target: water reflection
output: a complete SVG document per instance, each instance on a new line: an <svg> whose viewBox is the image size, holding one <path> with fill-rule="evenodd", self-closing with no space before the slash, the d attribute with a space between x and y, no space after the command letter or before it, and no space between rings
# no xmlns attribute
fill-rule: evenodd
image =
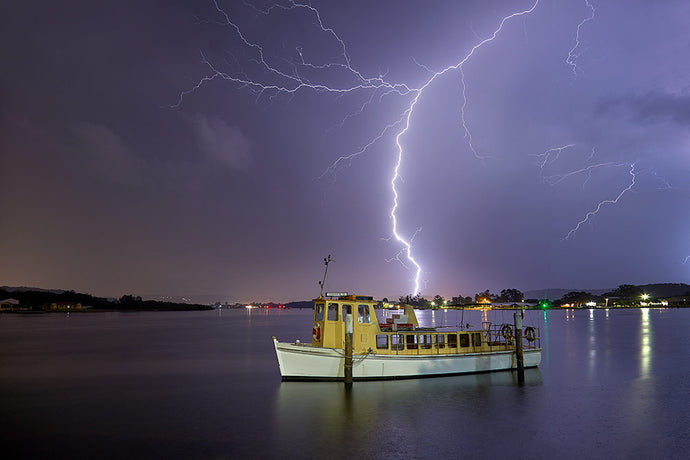
<svg viewBox="0 0 690 460"><path fill-rule="evenodd" d="M291 339L311 336L311 311L222 311L222 318L211 312L149 312L30 315L0 314L0 337L5 352L0 354L4 458L20 458L146 458L431 458L598 458L687 458L690 435L687 425L690 388L690 355L687 350L690 309L612 309L608 312L595 309L593 322L585 311L525 311L542 329L543 360L539 368L525 370L528 387L517 386L512 372L402 381L356 382L348 395L342 383L281 383L270 335ZM595 334L597 371L590 376L590 334ZM464 311L464 321L478 326L483 315L480 311ZM450 310L435 317L453 323L463 318L462 312ZM566 321L566 314L579 321Z"/></svg>
<svg viewBox="0 0 690 460"><path fill-rule="evenodd" d="M589 332L588 345L589 348L588 353L588 377L591 382L596 380L597 364L597 359L596 326L594 313L594 309L589 308L589 312L588 331Z"/></svg>
<svg viewBox="0 0 690 460"><path fill-rule="evenodd" d="M652 357L651 348L652 336L649 318L649 308L641 308L640 345L640 377L647 378L650 373L651 355Z"/></svg>
<svg viewBox="0 0 690 460"><path fill-rule="evenodd" d="M456 436L457 424L442 424L442 417L455 417L462 412L470 419L481 411L493 406L507 404L499 401L499 395L514 394L511 404L520 404L519 396L525 388L518 386L516 372L495 372L451 377L389 381L356 382L348 393L344 384L337 382L282 382L275 394L274 425L279 444L291 443L301 449L300 457L311 458L330 452L337 456L341 449L353 448L364 453L383 448L393 457L404 457L405 452L395 449L409 449L409 437L417 424L432 425L451 436ZM525 382L527 386L542 386L542 376L539 369L526 369ZM405 443L396 442L402 437Z"/></svg>

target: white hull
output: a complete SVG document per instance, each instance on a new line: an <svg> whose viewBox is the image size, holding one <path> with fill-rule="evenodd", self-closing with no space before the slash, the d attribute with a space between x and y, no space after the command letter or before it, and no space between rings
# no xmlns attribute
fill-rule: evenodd
<svg viewBox="0 0 690 460"><path fill-rule="evenodd" d="M511 351L433 355L426 356L416 355L380 355L374 354L353 356L353 379L385 379L408 378L474 373L516 369L516 360L515 353ZM313 347L309 344L298 344L282 343L273 338L282 378L286 380L342 380L344 376L344 353L343 349ZM541 359L541 349L524 350L524 368L539 366Z"/></svg>

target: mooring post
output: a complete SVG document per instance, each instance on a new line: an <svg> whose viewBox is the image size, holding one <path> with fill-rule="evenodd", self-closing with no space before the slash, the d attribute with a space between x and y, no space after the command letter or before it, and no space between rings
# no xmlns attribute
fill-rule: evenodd
<svg viewBox="0 0 690 460"><path fill-rule="evenodd" d="M518 382L520 385L524 384L524 368L523 345L522 316L522 310L516 310L514 314L515 338L515 346L516 360L518 376Z"/></svg>
<svg viewBox="0 0 690 460"><path fill-rule="evenodd" d="M351 313L347 313L345 316L345 351L344 374L344 379L346 386L351 386L353 379L352 371L353 363L353 317Z"/></svg>

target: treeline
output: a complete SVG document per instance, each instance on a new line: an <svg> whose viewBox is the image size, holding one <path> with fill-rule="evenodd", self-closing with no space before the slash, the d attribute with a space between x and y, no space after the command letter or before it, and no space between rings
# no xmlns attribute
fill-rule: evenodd
<svg viewBox="0 0 690 460"><path fill-rule="evenodd" d="M491 303L519 303L524 301L524 295L519 289L504 289L498 294L494 294L487 290L476 294L472 297L459 295L455 296L450 299L446 299L439 295L434 296L430 301L420 294L412 295L400 296L398 300L400 304L406 304L414 306L420 309L427 309L448 306L457 306L470 305L480 303L486 304ZM387 299L382 300L387 303Z"/></svg>
<svg viewBox="0 0 690 460"><path fill-rule="evenodd" d="M685 284L677 284L666 283L662 284L636 285L625 284L620 285L615 289L599 295L584 291L572 291L567 293L553 303L556 306L570 305L578 307L593 303L606 306L636 306L642 303L655 304L665 301L670 306L690 306L690 286Z"/></svg>
<svg viewBox="0 0 690 460"><path fill-rule="evenodd" d="M608 292L596 295L586 291L572 291L565 294L559 299L525 299L523 293L517 289L503 289L497 295L487 290L477 293L473 297L455 296L448 300L439 295L435 296L430 300L419 294L413 295L400 296L398 300L399 304L408 304L420 309L427 309L448 306L461 306L477 304L502 304L525 303L537 305L542 308L559 307L566 305L581 307L593 304L600 306L638 306L642 303L656 305L662 301L667 302L669 306L685 307L690 306L690 285L682 284L663 283L659 284L636 285L624 284ZM383 302L389 302L384 297Z"/></svg>
<svg viewBox="0 0 690 460"><path fill-rule="evenodd" d="M79 304L85 309L98 310L127 310L131 311L144 310L165 310L169 311L182 310L207 310L213 307L208 305L194 304L149 300L142 300L140 296L125 295L117 299L111 299L93 296L89 294L79 293L72 290L66 291L28 290L12 290L0 289L0 300L9 299L15 299L20 303L16 307L26 310L37 311L49 309L52 304L70 303Z"/></svg>

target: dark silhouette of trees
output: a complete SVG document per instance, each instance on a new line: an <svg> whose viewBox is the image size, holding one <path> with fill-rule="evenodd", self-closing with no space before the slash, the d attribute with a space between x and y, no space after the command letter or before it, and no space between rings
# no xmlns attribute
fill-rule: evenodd
<svg viewBox="0 0 690 460"><path fill-rule="evenodd" d="M522 292L516 289L503 289L501 292L498 300L504 302L511 302L515 303L522 302L524 298L524 296Z"/></svg>
<svg viewBox="0 0 690 460"><path fill-rule="evenodd" d="M432 300L433 305L431 306L439 307L443 307L445 304L445 299L441 296L437 294L434 297Z"/></svg>
<svg viewBox="0 0 690 460"><path fill-rule="evenodd" d="M468 296L469 297L465 297L460 294L457 296L452 297L451 301L450 303L454 305L460 305L471 304L472 302L472 298Z"/></svg>
<svg viewBox="0 0 690 460"><path fill-rule="evenodd" d="M572 291L567 293L560 299L559 304L573 304L578 307L583 305L593 300L595 298L591 293L582 291Z"/></svg>
<svg viewBox="0 0 690 460"><path fill-rule="evenodd" d="M491 291L487 289L485 291L475 294L474 301L480 303L487 303L492 302L498 298L494 295L489 292Z"/></svg>
<svg viewBox="0 0 690 460"><path fill-rule="evenodd" d="M627 284L623 284L613 291L604 294L604 297L617 297L623 299L637 300L644 294L643 290L637 286Z"/></svg>
<svg viewBox="0 0 690 460"><path fill-rule="evenodd" d="M415 295L399 296L399 303L404 305L405 304L420 308L421 309L430 308L430 302L426 299L420 294Z"/></svg>

